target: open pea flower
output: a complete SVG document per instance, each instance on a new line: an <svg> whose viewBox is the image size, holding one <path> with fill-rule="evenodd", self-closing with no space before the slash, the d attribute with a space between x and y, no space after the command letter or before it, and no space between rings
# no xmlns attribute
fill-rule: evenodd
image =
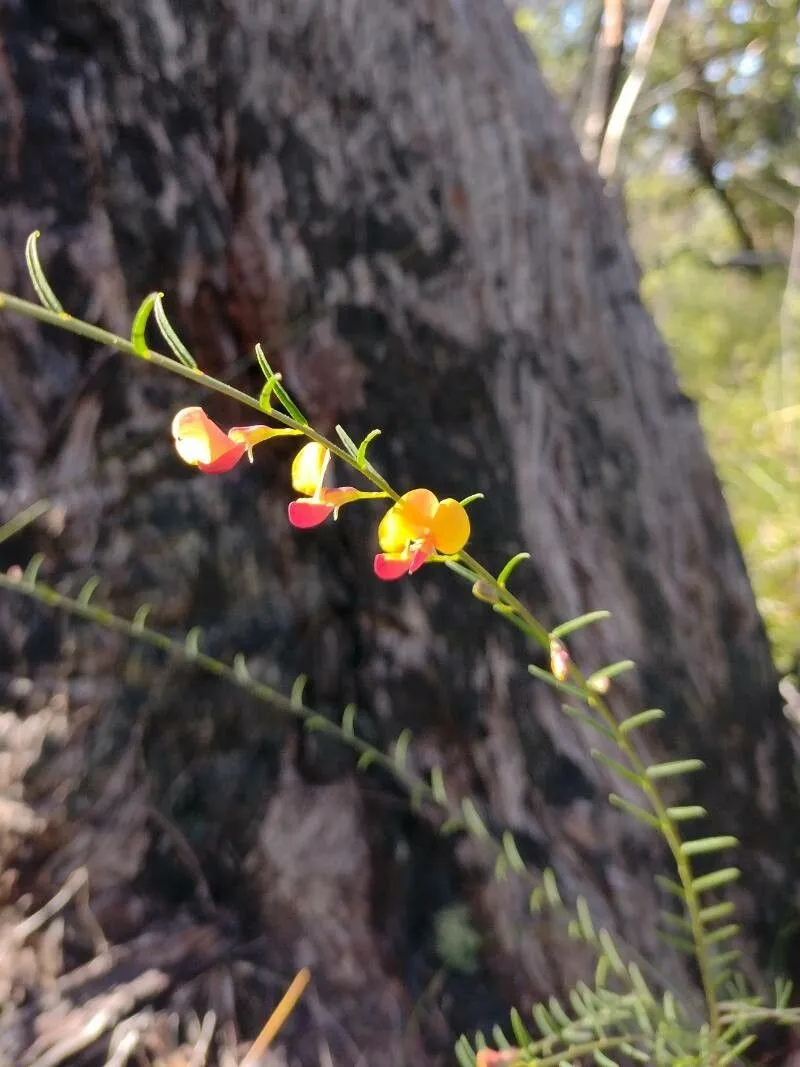
<svg viewBox="0 0 800 1067"><path fill-rule="evenodd" d="M306 529L318 526L330 516L337 517L339 508L344 504L357 500L384 497L384 493L363 492L351 486L339 487L330 487L325 484L328 473L331 456L329 449L314 440L304 445L297 454L292 464L292 485L301 496L289 504L288 515L290 523L297 528Z"/></svg>
<svg viewBox="0 0 800 1067"><path fill-rule="evenodd" d="M225 433L199 406L183 408L175 415L172 424L172 433L178 454L183 461L205 473L222 473L230 470L247 454L252 462L252 450L255 445L273 437L297 435L298 431L258 425L233 427Z"/></svg>
<svg viewBox="0 0 800 1067"><path fill-rule="evenodd" d="M439 500L433 492L423 487L406 493L388 511L379 525L378 538L382 552L375 556L374 573L383 580L395 580L407 574L414 574L435 552L444 555L454 555L461 551L470 536L470 522L464 506L454 499Z"/></svg>

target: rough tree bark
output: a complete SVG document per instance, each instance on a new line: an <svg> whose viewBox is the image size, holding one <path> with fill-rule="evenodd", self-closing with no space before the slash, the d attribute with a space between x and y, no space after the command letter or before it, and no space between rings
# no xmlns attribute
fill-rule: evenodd
<svg viewBox="0 0 800 1067"><path fill-rule="evenodd" d="M259 339L320 427L384 428L373 454L398 486L487 495L473 510L475 552L493 566L522 547L533 555L515 582L546 625L600 606L614 614L572 646L587 668L629 655L640 668L614 688L620 712L661 705L670 719L650 740L652 755L698 755L709 763L692 794L742 839L742 916L754 950L771 945L790 901L797 795L767 642L698 422L639 295L639 276L616 204L587 165L500 0L198 0L192 5L114 0L6 0L0 16L0 288L27 293L22 247L35 226L53 285L68 308L124 333L140 298L158 287L202 367L253 388L252 345ZM466 840L441 839L383 778L355 773L349 754L212 682L6 597L0 604L0 655L8 686L1 721L5 924L1 998L20 1005L1 1024L6 1053L21 1063L70 1062L62 1033L41 1027L53 999L85 1017L98 977L57 978L94 954L99 935L83 905L19 943L16 924L79 868L87 869L91 911L111 945L127 946L128 978L149 968L154 937L164 982L129 988L103 1034L87 1037L86 1061L103 1062L112 1025L147 1006L211 1006L251 1035L294 966L310 964L317 988L285 1030L287 1046L308 1063L326 1040L337 1063L446 1062L453 1033L501 1019L506 1004L562 990L584 963L557 927L527 917L527 889L493 881L485 856ZM416 767L442 766L452 794L476 792L496 827L513 827L534 872L553 864L568 896L582 890L599 919L684 989L693 981L655 938L657 844L604 803L612 780L587 755L587 738L524 669L530 653L450 575L434 567L390 588L372 579L370 561L376 514L363 506L313 534L294 535L285 521L290 447L261 448L254 466L217 479L194 476L171 453L170 412L199 398L191 388L77 340L4 315L0 319L0 470L3 517L43 489L60 499L66 520L3 546L3 567L44 550L46 577L73 590L92 571L122 613L148 600L162 629L206 626L206 647L225 658L243 650L254 672L283 688L307 671L310 703L331 715L356 701L361 729L381 746L410 726ZM441 963L442 919L461 901L483 939L474 975ZM215 400L208 410L229 424L242 414Z"/></svg>

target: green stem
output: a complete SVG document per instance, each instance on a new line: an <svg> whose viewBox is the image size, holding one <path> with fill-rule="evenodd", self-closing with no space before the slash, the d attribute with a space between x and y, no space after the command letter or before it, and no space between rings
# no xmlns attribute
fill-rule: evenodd
<svg viewBox="0 0 800 1067"><path fill-rule="evenodd" d="M65 312L58 312L0 291L0 309L6 308L33 319L83 337L155 366L236 401L289 428L297 431L327 448L333 455L357 469L384 493L396 501L399 497L379 474L357 467L347 452L308 425L302 424L284 413L271 409L265 412L257 399L238 389L153 350L138 351L130 341L116 334L73 317Z"/></svg>
<svg viewBox="0 0 800 1067"><path fill-rule="evenodd" d="M390 772L414 795L422 796L441 807L430 786L424 780L398 766L391 758L332 721L325 719L300 701L291 699L269 686L255 680L249 675L205 653L190 650L185 643L134 621L130 621L104 609L62 594L44 583L27 581L0 571L0 589L24 595L79 619L99 625L106 629L155 648L171 657L224 680L278 711L305 721L314 720L314 728L342 740L360 754L368 753L372 761Z"/></svg>

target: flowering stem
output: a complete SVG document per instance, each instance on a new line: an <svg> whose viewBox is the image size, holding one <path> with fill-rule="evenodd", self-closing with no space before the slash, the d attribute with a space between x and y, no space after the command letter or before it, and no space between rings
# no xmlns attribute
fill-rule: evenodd
<svg viewBox="0 0 800 1067"><path fill-rule="evenodd" d="M396 501L399 497L379 474L358 468L347 452L308 425L302 424L290 416L272 408L264 409L256 398L220 380L150 349L138 350L131 341L116 334L76 318L65 312L58 312L4 292L0 291L0 309L7 308L25 316L83 337L158 367L203 387L216 392L251 408L285 426L299 432L322 445L338 458L359 470L385 494Z"/></svg>
<svg viewBox="0 0 800 1067"><path fill-rule="evenodd" d="M306 424L270 407L265 410L258 400L224 382L148 348L136 347L130 340L75 318L66 312L52 309L0 292L0 306L47 324L55 326L144 361L236 401L315 441L375 485L380 494L398 502L400 496L370 464L361 464L345 450ZM682 851L682 839L676 823L670 816L655 785L647 777L647 768L628 736L622 731L608 704L588 686L585 678L574 664L569 665L569 680L581 693L581 699L595 711L614 737L652 808L673 857L684 895L686 908L692 930L711 1032L716 1037L720 1031L720 1016L711 967L711 959L700 916L701 905L694 883L690 860ZM551 634L503 584L468 553L462 550L453 558L468 572L492 591L497 603L507 609L499 613L512 617L534 641L546 650L550 647ZM51 589L43 599L50 603L149 642L166 651L172 650L174 643L161 635L149 632L85 605L77 607ZM211 672L236 681L236 672L209 657L195 652L190 658ZM1 541L34 517L24 512L0 528ZM257 687L271 701L302 715L307 710L298 708L265 687ZM0 574L0 589L13 583Z"/></svg>

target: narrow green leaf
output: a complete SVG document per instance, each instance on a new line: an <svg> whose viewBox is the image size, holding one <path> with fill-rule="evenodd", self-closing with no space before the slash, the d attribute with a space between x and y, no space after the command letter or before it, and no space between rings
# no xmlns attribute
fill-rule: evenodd
<svg viewBox="0 0 800 1067"><path fill-rule="evenodd" d="M580 708L575 708L570 705L563 704L562 709L568 716L578 722L582 725L607 738L615 744L617 739L612 731L586 711Z"/></svg>
<svg viewBox="0 0 800 1067"><path fill-rule="evenodd" d="M641 790L642 784L637 774L629 768L610 757L598 749L592 748L589 755L598 762L609 768L625 780L629 782Z"/></svg>
<svg viewBox="0 0 800 1067"><path fill-rule="evenodd" d="M628 973L630 977L632 985L642 1001L652 1005L656 1003L653 995L644 979L638 966L634 961L628 964Z"/></svg>
<svg viewBox="0 0 800 1067"><path fill-rule="evenodd" d="M734 995L736 995L733 983L734 976L731 970L727 969L720 972L715 972L713 976L713 985L721 990L727 990Z"/></svg>
<svg viewBox="0 0 800 1067"><path fill-rule="evenodd" d="M597 936L593 924L590 912L586 899L582 896L578 896L576 903L576 913L582 934L585 941L589 943L595 943Z"/></svg>
<svg viewBox="0 0 800 1067"><path fill-rule="evenodd" d="M280 380L280 376L276 374L266 381L259 394L259 405L261 409L268 413L272 411L272 397L276 387Z"/></svg>
<svg viewBox="0 0 800 1067"><path fill-rule="evenodd" d="M463 820L454 817L448 819L440 826L438 831L441 836L445 837L454 833L463 832L466 828Z"/></svg>
<svg viewBox="0 0 800 1067"><path fill-rule="evenodd" d="M268 362L260 344L256 344L254 352L257 362L267 383L276 376Z"/></svg>
<svg viewBox="0 0 800 1067"><path fill-rule="evenodd" d="M692 929L691 921L684 915L678 915L674 913L662 911L661 918L664 923L678 930L682 933L691 933Z"/></svg>
<svg viewBox="0 0 800 1067"><path fill-rule="evenodd" d="M598 1049L594 1049L592 1055L594 1060L598 1067L619 1067L618 1063Z"/></svg>
<svg viewBox="0 0 800 1067"><path fill-rule="evenodd" d="M781 1011L788 1007L793 991L793 983L791 979L781 977L775 978L775 1004L776 1010Z"/></svg>
<svg viewBox="0 0 800 1067"><path fill-rule="evenodd" d="M610 962L606 954L601 954L597 960L594 977L595 985L598 990L603 990L607 982L610 966Z"/></svg>
<svg viewBox="0 0 800 1067"><path fill-rule="evenodd" d="M660 888L666 892L683 900L685 899L685 889L678 883L660 874L655 874L655 880Z"/></svg>
<svg viewBox="0 0 800 1067"><path fill-rule="evenodd" d="M301 425L308 425L308 421L294 402L283 385L280 374L276 374L271 367L259 342L255 346L255 356L267 383L272 385L270 396L272 393L283 407L287 414L296 422Z"/></svg>
<svg viewBox="0 0 800 1067"><path fill-rule="evenodd" d="M246 663L246 659L243 653L239 652L234 657L233 664L233 668L235 676L242 684L247 684L252 680Z"/></svg>
<svg viewBox="0 0 800 1067"><path fill-rule="evenodd" d="M656 708L651 708L633 715L619 724L619 728L622 733L626 735L639 728L665 718L665 713L662 709Z"/></svg>
<svg viewBox="0 0 800 1067"><path fill-rule="evenodd" d="M462 799L461 806L467 828L477 839L485 839L489 837L488 831L482 820L474 803L470 797Z"/></svg>
<svg viewBox="0 0 800 1067"><path fill-rule="evenodd" d="M735 837L727 835L717 836L683 842L680 847L682 854L686 856L691 856L702 854L733 848L737 846L739 842Z"/></svg>
<svg viewBox="0 0 800 1067"><path fill-rule="evenodd" d="M492 1035L495 1047L499 1050L502 1049L506 1049L510 1047L510 1043L499 1025L495 1024L492 1029Z"/></svg>
<svg viewBox="0 0 800 1067"><path fill-rule="evenodd" d="M555 875L551 868L546 868L543 873L542 878L542 884L547 900L551 907L558 907L562 906L562 902Z"/></svg>
<svg viewBox="0 0 800 1067"><path fill-rule="evenodd" d="M646 773L648 779L653 780L665 778L698 771L704 769L704 763L698 759L684 759L652 765L647 768Z"/></svg>
<svg viewBox="0 0 800 1067"><path fill-rule="evenodd" d="M293 683L290 695L290 702L293 707L298 708L303 707L304 697L304 693L308 680L308 676L304 674L300 674L295 679Z"/></svg>
<svg viewBox="0 0 800 1067"><path fill-rule="evenodd" d="M656 816L614 792L609 795L609 801L611 805L625 812L651 828L661 830L660 822Z"/></svg>
<svg viewBox="0 0 800 1067"><path fill-rule="evenodd" d="M401 732L395 742L394 747L393 759L396 767L401 770L405 769L409 745L413 735L409 729L405 728Z"/></svg>
<svg viewBox="0 0 800 1067"><path fill-rule="evenodd" d="M26 242L25 255L28 270L35 291L42 305L57 313L62 315L66 314L63 307L55 295L46 278L39 259L37 245L40 232L35 229L29 236Z"/></svg>
<svg viewBox="0 0 800 1067"><path fill-rule="evenodd" d="M198 366L191 354L181 341L174 329L170 324L163 306L162 295L158 293L153 293L153 313L162 336L172 352L177 361L192 369L197 370Z"/></svg>
<svg viewBox="0 0 800 1067"><path fill-rule="evenodd" d="M586 684L592 688L596 682L603 680L610 680L635 668L636 664L630 660L623 660L600 668L591 674L587 679Z"/></svg>
<svg viewBox="0 0 800 1067"><path fill-rule="evenodd" d="M614 942L608 931L604 928L601 928L598 935L601 946L608 959L611 966L615 973L620 976L626 973L626 968L617 950Z"/></svg>
<svg viewBox="0 0 800 1067"><path fill-rule="evenodd" d="M582 1044L587 1043L593 1039L595 1035L589 1029L581 1028L578 1022L574 1022L562 1029L561 1036L564 1041L571 1044Z"/></svg>
<svg viewBox="0 0 800 1067"><path fill-rule="evenodd" d="M51 502L45 498L32 504L16 514L0 527L0 543L2 543L48 512L51 508Z"/></svg>
<svg viewBox="0 0 800 1067"><path fill-rule="evenodd" d="M497 578L497 584L502 588L506 587L508 580L515 569L519 564L531 558L529 553L525 552L520 552L511 558L505 565L500 572Z"/></svg>
<svg viewBox="0 0 800 1067"><path fill-rule="evenodd" d="M358 447L341 425L337 424L335 428L336 433L343 445L345 450L353 459L357 459L358 455Z"/></svg>
<svg viewBox="0 0 800 1067"><path fill-rule="evenodd" d="M705 935L705 941L709 944L717 944L738 934L741 928L739 924L735 923L731 923L714 930L707 931Z"/></svg>
<svg viewBox="0 0 800 1067"><path fill-rule="evenodd" d="M525 1047L533 1042L533 1037L524 1024L521 1016L518 1010L513 1006L510 1012L510 1021L515 1040L518 1047Z"/></svg>
<svg viewBox="0 0 800 1067"><path fill-rule="evenodd" d="M621 1042L619 1048L622 1053L639 1062L650 1064L652 1061L649 1053L632 1045L627 1042Z"/></svg>
<svg viewBox="0 0 800 1067"><path fill-rule="evenodd" d="M645 1007L641 1000L634 998L631 1004L639 1026L643 1033L649 1034L653 1034L653 1024Z"/></svg>
<svg viewBox="0 0 800 1067"><path fill-rule="evenodd" d="M31 558L26 567L23 575L22 584L31 587L36 585L38 578L38 574L45 558L43 554L38 553Z"/></svg>
<svg viewBox="0 0 800 1067"><path fill-rule="evenodd" d="M591 1009L582 996L576 987L569 990L567 995L575 1015L577 1024L589 1025L587 1017L591 1015Z"/></svg>
<svg viewBox="0 0 800 1067"><path fill-rule="evenodd" d="M502 837L502 846L511 868L518 873L523 873L526 869L525 864L519 852L514 836L509 830L504 830Z"/></svg>
<svg viewBox="0 0 800 1067"><path fill-rule="evenodd" d="M348 737L355 737L355 728L356 708L354 704L348 704L345 708L343 712L341 725L343 734Z"/></svg>
<svg viewBox="0 0 800 1067"><path fill-rule="evenodd" d="M197 626L189 630L184 641L184 649L186 656L190 659L195 658L199 651L199 643L202 632L201 627Z"/></svg>
<svg viewBox="0 0 800 1067"><path fill-rule="evenodd" d="M468 506L472 503L485 498L484 494L480 492L476 492L460 500L459 502L461 506L466 508Z"/></svg>
<svg viewBox="0 0 800 1067"><path fill-rule="evenodd" d="M693 886L695 893L699 894L722 886L730 883L738 879L741 873L738 868L730 867L709 873L694 879Z"/></svg>
<svg viewBox="0 0 800 1067"><path fill-rule="evenodd" d="M587 696L581 689L566 682L562 682L556 679L550 672L539 667L533 664L529 664L528 669L529 673L553 688L585 703L587 700Z"/></svg>
<svg viewBox="0 0 800 1067"><path fill-rule="evenodd" d="M529 898L529 909L532 914L540 914L546 900L545 894L542 886L537 886L532 891Z"/></svg>
<svg viewBox="0 0 800 1067"><path fill-rule="evenodd" d="M558 1032L549 1014L543 1004L539 1003L534 1003L532 1010L532 1014L535 1022L541 1034L545 1037L553 1037L557 1036Z"/></svg>
<svg viewBox="0 0 800 1067"><path fill-rule="evenodd" d="M725 1067L739 1059L742 1055L757 1039L757 1035L751 1033L742 1038L738 1043L716 1060L717 1067Z"/></svg>
<svg viewBox="0 0 800 1067"><path fill-rule="evenodd" d="M132 629L134 633L141 633L146 627L147 618L152 610L150 604L142 604L137 610L132 621Z"/></svg>
<svg viewBox="0 0 800 1067"><path fill-rule="evenodd" d="M509 868L509 863L503 852L497 854L494 865L494 870L493 874L494 880L499 882L504 881L507 876Z"/></svg>
<svg viewBox="0 0 800 1067"><path fill-rule="evenodd" d="M134 317L131 329L131 344L138 355L145 359L150 358L149 348L146 341L146 327L154 308L154 304L157 297L163 298L163 293L153 293L147 295L140 305Z"/></svg>
<svg viewBox="0 0 800 1067"><path fill-rule="evenodd" d="M611 617L611 612L603 610L598 610L587 613L558 625L551 631L551 635L560 639L586 626L596 622L603 621Z"/></svg>
<svg viewBox="0 0 800 1067"><path fill-rule="evenodd" d="M675 997L673 993L669 990L664 993L662 1000L664 1016L667 1021L674 1024L678 1022Z"/></svg>
<svg viewBox="0 0 800 1067"><path fill-rule="evenodd" d="M587 1013L595 1014L602 1009L602 1002L593 989L587 985L585 981L579 979L576 983L574 988L576 989L587 1007Z"/></svg>
<svg viewBox="0 0 800 1067"><path fill-rule="evenodd" d="M435 766L430 773L430 780L431 788L435 801L441 805L447 805L447 798L443 772L439 766Z"/></svg>
<svg viewBox="0 0 800 1067"><path fill-rule="evenodd" d="M666 810L669 817L675 822L679 822L706 817L707 813L706 809L699 805L687 805L683 806L668 807Z"/></svg>
<svg viewBox="0 0 800 1067"><path fill-rule="evenodd" d="M362 771L368 769L371 764L375 761L376 755L373 751L367 750L361 753L357 761L357 769Z"/></svg>
<svg viewBox="0 0 800 1067"><path fill-rule="evenodd" d="M100 579L95 576L91 576L85 583L81 589L76 599L76 603L83 607L88 607L93 595L100 583Z"/></svg>
<svg viewBox="0 0 800 1067"><path fill-rule="evenodd" d="M466 1038L462 1036L456 1043L454 1049L456 1058L460 1067L475 1067L476 1058Z"/></svg>
<svg viewBox="0 0 800 1067"><path fill-rule="evenodd" d="M551 1016L560 1028L571 1026L572 1021L566 1013L557 998L551 996L548 1000L548 1008Z"/></svg>
<svg viewBox="0 0 800 1067"><path fill-rule="evenodd" d="M656 933L659 941L674 949L683 953L691 958L696 957L696 947L694 941L688 938L684 938L663 930L657 930Z"/></svg>
<svg viewBox="0 0 800 1067"><path fill-rule="evenodd" d="M363 469L365 465L367 449L372 441L381 434L381 430L376 428L370 431L364 438L359 445L357 450L356 461L359 468Z"/></svg>

